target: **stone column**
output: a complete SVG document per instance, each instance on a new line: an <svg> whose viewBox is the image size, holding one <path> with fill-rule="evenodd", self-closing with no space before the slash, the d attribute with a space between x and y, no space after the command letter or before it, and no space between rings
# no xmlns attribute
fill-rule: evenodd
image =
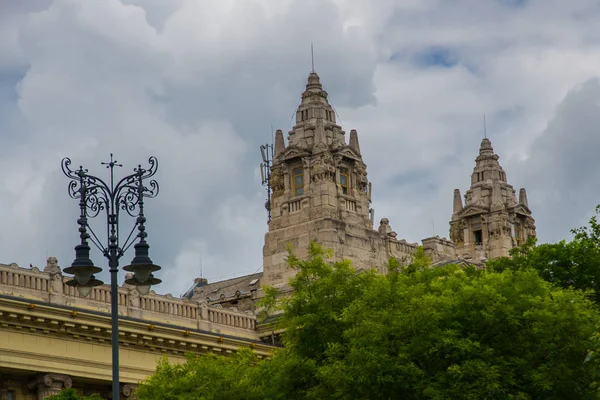
<svg viewBox="0 0 600 400"><path fill-rule="evenodd" d="M30 389L37 389L37 400L43 400L52 395L59 394L62 389L72 387L72 381L70 377L66 375L49 373L50 374L41 374L36 377L36 379L29 384Z"/></svg>

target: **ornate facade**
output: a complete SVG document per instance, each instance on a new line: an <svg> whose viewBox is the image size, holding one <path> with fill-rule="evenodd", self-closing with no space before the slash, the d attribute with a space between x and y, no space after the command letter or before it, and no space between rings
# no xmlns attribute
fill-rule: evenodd
<svg viewBox="0 0 600 400"><path fill-rule="evenodd" d="M406 263L415 252L418 245L398 239L386 218L382 219L378 230L374 230L370 210L372 186L367 177L367 167L362 158L357 131L351 129L349 140L336 119L336 114L329 102L318 75L313 71L309 75L305 90L301 96L301 102L296 112L296 123L288 134L287 146L281 129L276 131L273 164L271 168L271 218L263 249L263 285L284 287L293 272L286 265L287 247L290 243L300 258L305 256L310 241L314 240L333 251L335 260L350 259L354 265L374 267L383 272L390 257L395 257Z"/></svg>
<svg viewBox="0 0 600 400"><path fill-rule="evenodd" d="M263 247L263 272L213 283L199 277L181 299L153 292L142 297L135 287L124 285L119 288L120 340L122 399L132 398L136 384L154 372L157 360L167 354L173 362L183 361L185 352L205 353L209 351L227 354L246 346L251 347L261 357L268 357L278 334L269 324L257 325L254 303L262 296L261 286L273 286L286 290L288 280L295 272L286 266L287 249L290 244L300 258L305 257L311 240L333 250L334 260L350 259L357 268L375 268L385 274L387 261L393 257L403 264L410 262L419 245L398 239L387 218L382 218L377 229L373 229L373 215L371 208L372 186L367 177L367 167L362 157L357 130L351 130L348 141L315 71L310 74L296 114L296 121L286 140L281 129L276 132L270 179L272 189L270 207L272 215ZM55 257L50 257L44 270L0 264L0 400L42 400L64 388L73 387L84 393L99 393L109 396L111 375L110 288L106 285L94 288L88 297L82 299L73 287L68 286ZM518 201L488 138L482 140L464 206L459 189L455 189L450 227L450 240L436 236L421 240L424 250L436 266L452 263L462 265L480 265L487 259L508 255L509 250L535 234L535 224L528 206L525 189L520 189Z"/></svg>
<svg viewBox="0 0 600 400"><path fill-rule="evenodd" d="M479 263L488 259L509 256L509 250L522 244L528 237L536 235L535 223L528 205L526 190L521 187L518 200L515 189L507 182L506 173L498 162L499 156L495 154L489 139L484 138L481 143L475 166L471 178L471 186L464 196L466 204L463 204L459 188L454 190L453 213L450 223L450 238L455 244L457 256Z"/></svg>
<svg viewBox="0 0 600 400"><path fill-rule="evenodd" d="M66 388L72 387L85 394L98 393L106 398L110 397L111 359L110 287L106 285L95 287L89 297L81 298L75 288L67 285L55 257L50 257L43 271L35 267L23 268L15 264L0 265L0 400L41 400ZM137 383L153 373L158 360L166 354L172 362L182 362L186 352L202 354L210 351L225 354L237 351L240 347L250 347L261 357L267 357L272 349L260 340L256 324L256 317L252 311L239 311L235 308L224 309L221 305L211 305L206 302L175 298L170 295L157 295L152 291L142 297L134 286L124 285L119 290L120 365L121 399L131 399Z"/></svg>

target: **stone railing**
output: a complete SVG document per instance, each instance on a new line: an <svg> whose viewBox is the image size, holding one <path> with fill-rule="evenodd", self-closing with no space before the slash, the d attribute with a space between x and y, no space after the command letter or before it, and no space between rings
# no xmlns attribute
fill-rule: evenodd
<svg viewBox="0 0 600 400"><path fill-rule="evenodd" d="M212 307L205 303L186 299L175 298L171 295L158 295L153 291L142 297L134 286L124 285L118 288L119 315L156 322L169 324L219 333L253 338L255 336L256 316L251 312L241 312L234 309L223 309L219 306ZM88 297L81 297L76 289L65 283L72 278L64 277L54 257L50 257L44 271L40 271L37 267L23 268L14 263L9 265L0 264L0 294L28 298L58 305L104 312L110 312L110 285L95 286Z"/></svg>

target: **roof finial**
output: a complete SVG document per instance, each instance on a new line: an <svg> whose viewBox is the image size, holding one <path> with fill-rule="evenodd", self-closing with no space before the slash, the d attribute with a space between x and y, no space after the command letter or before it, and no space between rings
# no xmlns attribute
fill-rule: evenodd
<svg viewBox="0 0 600 400"><path fill-rule="evenodd" d="M487 138L486 123L486 117L484 112L483 118L483 122L484 134L484 138Z"/></svg>
<svg viewBox="0 0 600 400"><path fill-rule="evenodd" d="M313 47L313 43L311 40L311 62L312 70L313 74L315 72L314 63L314 54Z"/></svg>

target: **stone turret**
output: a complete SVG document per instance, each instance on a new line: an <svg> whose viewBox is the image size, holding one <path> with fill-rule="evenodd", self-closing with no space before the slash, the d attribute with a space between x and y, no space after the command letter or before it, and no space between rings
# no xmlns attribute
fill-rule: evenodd
<svg viewBox="0 0 600 400"><path fill-rule="evenodd" d="M350 133L350 144L349 142L350 147L354 149L356 152L360 154L360 147L358 138L358 134L356 130L354 129L352 129Z"/></svg>
<svg viewBox="0 0 600 400"><path fill-rule="evenodd" d="M288 144L286 148L281 131L277 131L275 142L275 154L271 171L271 217L263 251L264 276L261 285L283 286L294 273L285 263L288 244L292 244L297 256L301 258L306 256L310 240L315 240L326 248L334 249L334 260L350 259L356 267L385 269L385 264L393 256L406 261L416 250L417 245L398 240L396 236L374 230L370 214L370 185L367 179L367 169L361 155L357 131L351 130L349 143L346 142L345 133L336 121L336 116L318 76L314 71L309 74L307 83L296 112L296 121L288 136Z"/></svg>
<svg viewBox="0 0 600 400"><path fill-rule="evenodd" d="M285 149L285 145L284 138L282 130L278 129L276 132L275 137L274 152L274 156L277 156L282 153Z"/></svg>
<svg viewBox="0 0 600 400"><path fill-rule="evenodd" d="M518 202L514 188L507 182L506 174L499 162L499 156L494 152L490 139L484 138L481 143L475 166L471 178L471 186L465 195L465 203L463 208L459 190L454 190L453 213L450 223L450 238L455 243L457 255L478 263L486 259L508 256L509 250L520 245L530 236L535 236L535 222L528 207L525 189L521 189Z"/></svg>
<svg viewBox="0 0 600 400"><path fill-rule="evenodd" d="M461 196L460 191L459 189L455 189L454 192L453 211L453 215L456 215L461 213L463 209L463 205Z"/></svg>
<svg viewBox="0 0 600 400"><path fill-rule="evenodd" d="M525 188L521 188L519 194L519 204L528 208L528 202L526 190Z"/></svg>

